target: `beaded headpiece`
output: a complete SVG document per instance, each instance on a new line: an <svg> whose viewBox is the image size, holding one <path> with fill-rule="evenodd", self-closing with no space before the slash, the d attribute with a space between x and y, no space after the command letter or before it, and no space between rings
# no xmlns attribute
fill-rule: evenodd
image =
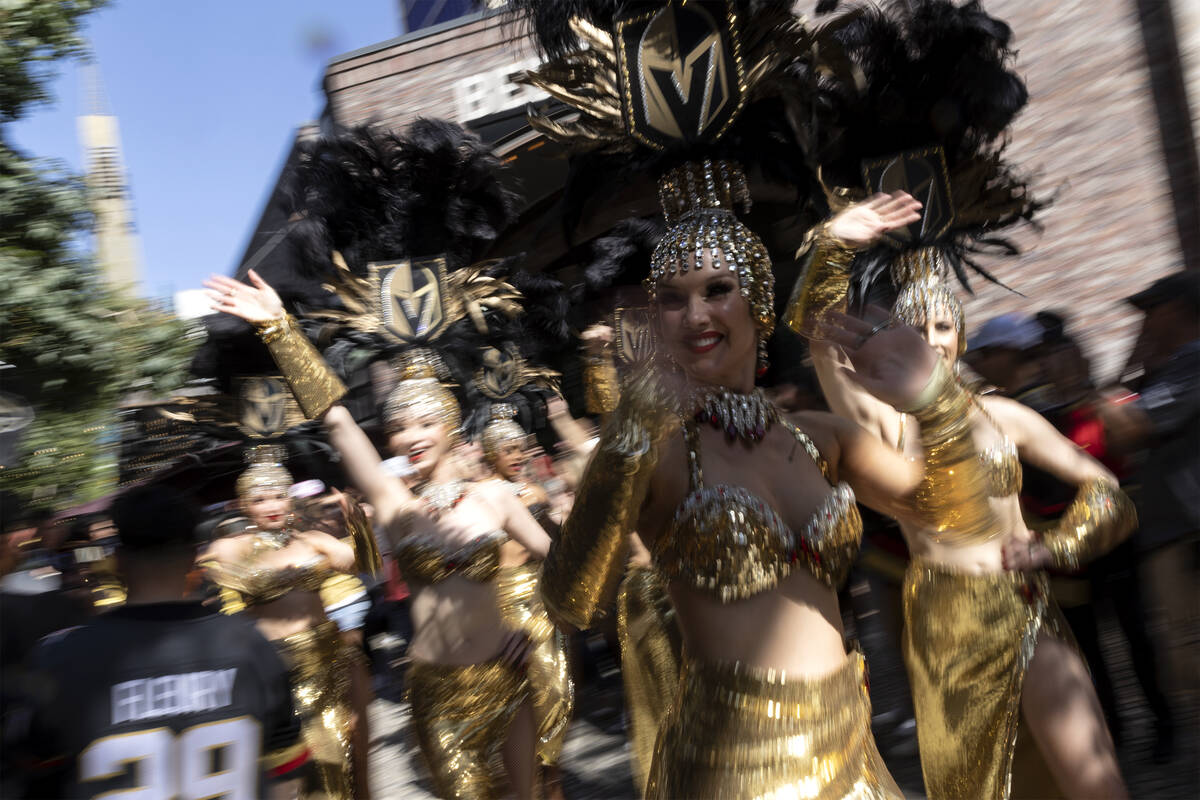
<svg viewBox="0 0 1200 800"><path fill-rule="evenodd" d="M895 316L911 325L921 325L941 313L948 313L954 321L957 333L959 357L966 351L967 345L962 304L948 282L948 269L944 264L937 248L922 248L902 252L892 264L891 274L894 285L900 289L892 309Z"/></svg>
<svg viewBox="0 0 1200 800"><path fill-rule="evenodd" d="M419 417L434 416L450 429L457 431L461 425L461 413L459 404L453 393L438 379L434 365L430 359L420 354L410 358L405 366L400 380L389 396L384 406L384 422L390 424L403 415Z"/></svg>
<svg viewBox="0 0 1200 800"><path fill-rule="evenodd" d="M769 255L760 238L736 218L736 211L749 212L751 202L744 171L733 161L707 160L687 163L668 172L658 181L659 199L668 228L653 252L647 287L652 302L656 302L658 284L688 270L701 268L703 251L709 251L714 269L727 269L737 277L741 295L750 305L755 322L766 338L774 328L774 279Z"/></svg>
<svg viewBox="0 0 1200 800"><path fill-rule="evenodd" d="M491 409L491 420L485 428L481 438L481 444L484 456L490 461L495 459L501 449L511 444L516 443L523 445L527 439L527 434L515 420L517 409L508 404L494 404Z"/></svg>
<svg viewBox="0 0 1200 800"><path fill-rule="evenodd" d="M245 499L262 492L286 492L294 482L291 473L282 465L286 457L286 448L280 445L259 445L246 450L245 457L250 466L236 480L236 490L239 498Z"/></svg>

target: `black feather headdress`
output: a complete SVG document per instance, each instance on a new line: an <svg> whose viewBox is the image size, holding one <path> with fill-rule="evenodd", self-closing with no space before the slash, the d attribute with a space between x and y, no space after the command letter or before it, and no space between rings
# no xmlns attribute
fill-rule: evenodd
<svg viewBox="0 0 1200 800"><path fill-rule="evenodd" d="M502 400L515 407L522 422L536 427L542 403L538 393L525 385L550 386L554 373L534 366L543 349L566 337L564 297L558 282L514 275L514 259L479 261L512 218L518 198L499 180L500 160L473 134L451 122L421 118L399 133L368 127L340 131L307 144L289 184L299 222L293 230L293 241L305 269L321 277L340 300L342 308L309 314L309 325L319 328L325 357L348 384L371 360L388 359L398 366L415 359L436 371L438 379L455 393L468 434L485 425L491 402Z"/></svg>
<svg viewBox="0 0 1200 800"><path fill-rule="evenodd" d="M855 293L861 298L888 272L911 272L904 264L914 259L903 254L925 253L925 263L951 269L970 292L970 271L998 283L976 257L983 255L1015 255L1020 251L1005 232L1020 223L1031 223L1045 202L1034 197L1023 177L1005 159L1006 130L1028 100L1025 84L1012 68L1011 29L1002 21L987 14L976 0L958 6L950 0L894 0L876 8L854 8L845 15L846 23L836 26L836 39L863 76L860 83L828 82L833 121L822 130L821 157L822 181L830 189L833 208L874 191L906 189L924 203L922 220L855 257ZM894 283L903 284L919 276L893 273Z"/></svg>

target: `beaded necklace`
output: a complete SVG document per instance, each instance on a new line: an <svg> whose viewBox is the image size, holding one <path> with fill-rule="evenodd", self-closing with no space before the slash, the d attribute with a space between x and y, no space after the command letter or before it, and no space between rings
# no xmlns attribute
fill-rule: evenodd
<svg viewBox="0 0 1200 800"><path fill-rule="evenodd" d="M694 411L694 418L697 423L708 423L713 427L724 432L730 440L737 438L750 443L756 443L764 438L771 425L779 419L779 411L765 396L761 389L756 388L750 393L740 393L717 387L694 387L690 393L690 406Z"/></svg>

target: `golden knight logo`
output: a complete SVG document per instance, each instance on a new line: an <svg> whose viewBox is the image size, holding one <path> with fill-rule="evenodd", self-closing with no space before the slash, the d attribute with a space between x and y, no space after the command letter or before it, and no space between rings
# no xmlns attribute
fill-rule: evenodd
<svg viewBox="0 0 1200 800"><path fill-rule="evenodd" d="M889 243L899 247L910 243L931 242L948 230L954 219L954 209L947 167L942 148L935 146L902 152L874 161L864 161L862 167L868 193L906 191L923 204L920 220L884 236Z"/></svg>
<svg viewBox="0 0 1200 800"><path fill-rule="evenodd" d="M626 125L632 135L650 147L661 149L675 143L711 142L719 138L739 111L744 100L742 67L739 59L736 18L729 0L672 0L666 4L635 3L630 15L616 21L616 40Z"/></svg>
<svg viewBox="0 0 1200 800"><path fill-rule="evenodd" d="M392 263L368 265L379 284L380 315L387 331L405 343L430 340L439 334L446 323L445 302L445 259L438 257L414 262L407 260Z"/></svg>

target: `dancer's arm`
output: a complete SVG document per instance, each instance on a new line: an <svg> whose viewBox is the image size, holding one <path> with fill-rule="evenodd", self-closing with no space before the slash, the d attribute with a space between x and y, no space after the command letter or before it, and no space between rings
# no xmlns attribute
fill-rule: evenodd
<svg viewBox="0 0 1200 800"><path fill-rule="evenodd" d="M1110 550L1130 535L1137 525L1136 511L1128 497L1118 488L1116 479L1105 467L1060 433L1047 421L1033 410L1014 401L1003 398L989 398L989 408L1016 445L1022 459L1063 481L1079 487L1076 497L1056 525L1042 533L1040 542L1010 541L1004 545L1004 563L1010 570L1033 569L1049 566L1074 569Z"/></svg>
<svg viewBox="0 0 1200 800"><path fill-rule="evenodd" d="M971 437L970 398L941 359L910 326L887 327L888 316L881 308L869 307L865 320L830 311L824 324L829 339L844 348L853 363L854 371L844 370L846 376L892 407L913 415L919 424L924 461L915 466L876 438L873 444L847 428L840 442L845 472L858 478L864 501L892 515L941 532L950 530L962 535L983 535L995 529L996 521L987 499L987 478Z"/></svg>
<svg viewBox="0 0 1200 800"><path fill-rule="evenodd" d="M474 485L473 489L501 516L503 529L512 539L521 545L537 559L544 559L550 548L550 538L521 501L512 492L491 483L484 482Z"/></svg>
<svg viewBox="0 0 1200 800"><path fill-rule="evenodd" d="M828 339L822 328L831 312L846 312L848 303L852 261L856 250L869 246L885 233L917 220L921 204L906 193L898 192L891 195L877 195L865 202L845 209L814 232L809 264L791 299L783 320L792 330L810 339L810 351L822 391L832 411L888 441L892 439L884 429L884 421L896 417L896 411L872 395L848 376L845 369L850 363L839 346Z"/></svg>
<svg viewBox="0 0 1200 800"><path fill-rule="evenodd" d="M626 534L636 529L663 438L678 425L678 415L661 399L672 395L661 388L655 365L649 365L629 382L619 403L604 425L600 441L578 487L573 508L543 566L542 597L551 616L577 628L587 628L600 607L612 596L625 565Z"/></svg>
<svg viewBox="0 0 1200 800"><path fill-rule="evenodd" d="M402 481L384 472L377 451L346 408L337 403L345 393L345 388L284 309L278 294L254 270L248 272L249 285L225 276L212 276L205 284L215 310L236 316L253 324L270 350L306 416L310 419L322 419L333 445L342 456L343 466L352 482L375 508L379 523L387 525L413 497Z"/></svg>

